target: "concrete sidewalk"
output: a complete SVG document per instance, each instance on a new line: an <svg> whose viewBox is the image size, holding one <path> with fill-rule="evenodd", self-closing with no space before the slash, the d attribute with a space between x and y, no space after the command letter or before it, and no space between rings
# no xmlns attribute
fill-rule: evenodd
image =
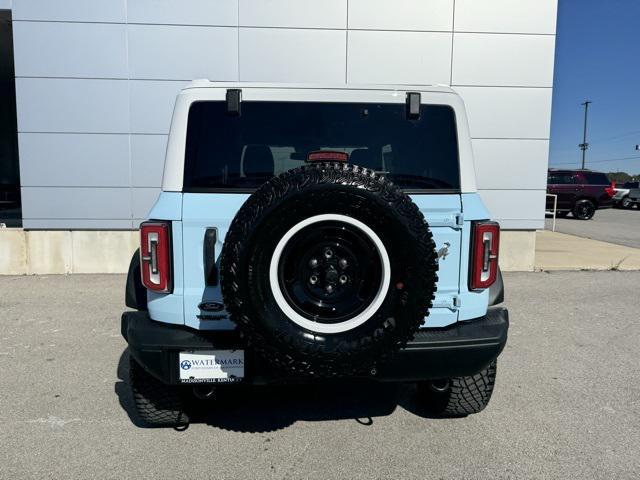
<svg viewBox="0 0 640 480"><path fill-rule="evenodd" d="M556 232L546 231L537 231L535 266L535 270L640 270L640 249L633 248Z"/></svg>

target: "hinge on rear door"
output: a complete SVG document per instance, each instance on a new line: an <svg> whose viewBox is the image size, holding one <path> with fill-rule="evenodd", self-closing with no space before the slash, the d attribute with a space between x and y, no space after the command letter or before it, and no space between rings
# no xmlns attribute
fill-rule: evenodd
<svg viewBox="0 0 640 480"><path fill-rule="evenodd" d="M453 298L453 305L456 310L460 308L461 306L461 297L454 295Z"/></svg>
<svg viewBox="0 0 640 480"><path fill-rule="evenodd" d="M437 297L433 302L432 308L445 308L449 309L453 311L457 311L461 306L461 298L457 295L447 295L443 296Z"/></svg>
<svg viewBox="0 0 640 480"><path fill-rule="evenodd" d="M463 227L464 219L462 213L446 212L442 213L438 212L431 212L423 210L426 218L428 218L428 222L431 227L447 227L455 229L460 229Z"/></svg>

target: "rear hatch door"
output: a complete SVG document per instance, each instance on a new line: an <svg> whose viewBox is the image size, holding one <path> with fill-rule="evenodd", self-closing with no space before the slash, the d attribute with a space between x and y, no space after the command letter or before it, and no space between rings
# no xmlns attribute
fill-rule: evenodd
<svg viewBox="0 0 640 480"><path fill-rule="evenodd" d="M340 151L349 154L349 162L378 172L405 189L429 221L440 256L437 295L426 326L443 326L457 321L462 222L461 214L459 156L455 113L450 106L442 105L442 96L428 97L432 94L424 91L418 117L407 114L404 92L376 90L286 89L250 88L242 90L241 114L230 112L225 100L195 101L189 111L185 156L183 197L184 299L185 324L198 328L233 329L224 311L203 311L202 306L211 306L222 301L219 285L206 285L204 275L204 240L207 227L217 229L215 252L217 263L229 225L249 194L270 178L285 171L305 164L311 152L322 150Z"/></svg>

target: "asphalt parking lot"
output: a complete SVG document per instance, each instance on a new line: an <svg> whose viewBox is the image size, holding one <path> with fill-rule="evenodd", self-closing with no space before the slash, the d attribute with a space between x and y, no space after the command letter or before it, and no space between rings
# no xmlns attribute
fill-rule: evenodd
<svg viewBox="0 0 640 480"><path fill-rule="evenodd" d="M640 365L638 361L640 297L637 288L640 272L558 272L506 274L507 302L512 318L509 341L499 363L496 392L489 407L481 414L460 419L433 419L424 414L410 385L364 385L299 387L282 389L256 388L226 397L201 423L192 424L185 431L148 429L137 426L128 391L125 343L119 335L119 315L123 307L124 276L100 275L0 277L0 308L3 325L0 336L0 478L536 478L638 478L640 474Z"/></svg>
<svg viewBox="0 0 640 480"><path fill-rule="evenodd" d="M571 215L566 218L556 218L556 231L559 232L636 248L640 248L640 209L635 208L633 209L611 209L597 210L592 220L584 221L574 219ZM552 219L547 218L545 228L550 231L552 227Z"/></svg>

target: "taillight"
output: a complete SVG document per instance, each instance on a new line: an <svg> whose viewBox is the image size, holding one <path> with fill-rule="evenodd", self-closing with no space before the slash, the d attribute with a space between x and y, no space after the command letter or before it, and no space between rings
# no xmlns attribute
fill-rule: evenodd
<svg viewBox="0 0 640 480"><path fill-rule="evenodd" d="M164 222L145 222L140 225L141 240L140 255L142 283L145 287L150 290L161 293L170 293L172 289L171 260L170 229L170 223Z"/></svg>
<svg viewBox="0 0 640 480"><path fill-rule="evenodd" d="M487 288L493 284L497 278L500 229L499 224L495 222L478 222L473 224L472 239L472 253L469 284L470 290L478 290Z"/></svg>
<svg viewBox="0 0 640 480"><path fill-rule="evenodd" d="M605 191L609 197L610 198L614 196L616 192L615 193L616 184L615 182L611 182L613 183L608 187L605 188Z"/></svg>

